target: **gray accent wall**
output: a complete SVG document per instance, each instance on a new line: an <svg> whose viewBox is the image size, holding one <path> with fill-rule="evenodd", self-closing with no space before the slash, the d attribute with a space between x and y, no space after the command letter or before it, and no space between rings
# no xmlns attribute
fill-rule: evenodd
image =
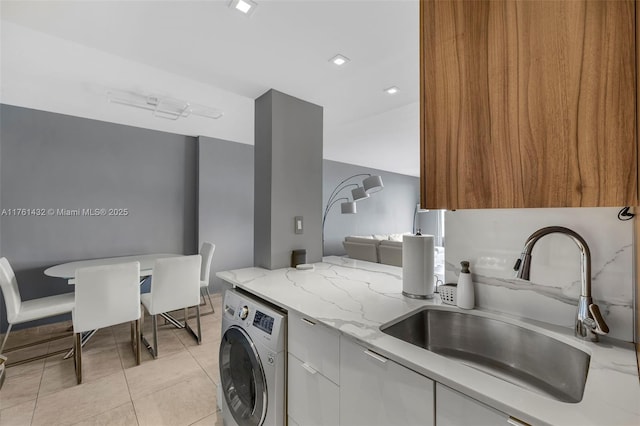
<svg viewBox="0 0 640 426"><path fill-rule="evenodd" d="M73 291L63 279L45 277L44 270L52 265L77 260L155 252L196 253L204 240L217 244L212 264L210 289L217 293L226 286L214 276L217 271L248 267L258 263L254 258L254 240L272 234L278 237L268 243L282 246L282 266L288 266L292 248L306 248L309 262L320 261L321 250L322 192L325 198L339 181L355 173L382 174L385 184L384 190L359 203L357 215L341 215L335 206L327 223L328 238L334 248L330 254L344 254L341 243L345 235L410 231L413 211L418 195L417 178L321 159L322 152L316 145L322 138L322 123L309 123L289 110L309 108L316 119L321 116L321 108L282 94L283 98L269 106L276 116L290 114L296 119L294 129L272 133L295 144L293 148L278 147L280 159L269 163L257 161L264 155L276 157L270 145L265 149L212 138L195 138L0 104L0 208L40 208L49 209L128 208L128 216L63 216L58 214L43 216L0 216L1 250L15 268L23 298L28 299ZM254 192L254 168L273 175L273 181L284 188L273 192L271 184ZM304 216L304 235L294 234L294 216ZM7 330L4 300L0 297L0 330ZM268 208L253 208L260 198L262 203L278 199ZM254 227L254 222L270 224L271 217L282 220L272 227L267 225ZM50 322L69 318L65 316L43 321ZM306 138L311 130L314 136L310 143ZM310 148L313 158L304 159ZM282 124L270 120L266 126ZM39 324L35 322L23 325L27 327Z"/></svg>
<svg viewBox="0 0 640 426"><path fill-rule="evenodd" d="M254 129L256 142L260 133L261 142L254 145L254 261L254 265L268 267L271 263L271 220L272 214L271 201L272 144L270 143L272 131L271 91L255 101L255 122Z"/></svg>
<svg viewBox="0 0 640 426"><path fill-rule="evenodd" d="M306 249L308 263L318 262L322 259L321 235L323 171L322 162L323 127L323 111L321 107L274 90L270 90L256 100L255 121L255 168L254 261L257 266L273 269L289 266L291 261L291 251L295 249ZM294 220L296 216L303 216L304 230L301 235L294 232Z"/></svg>
<svg viewBox="0 0 640 426"><path fill-rule="evenodd" d="M324 185L323 190L323 211L334 188L343 180L355 174L364 174L381 175L384 185L384 190L372 194L369 198L357 201L357 214L341 214L340 202L336 203L329 212L326 219L324 231L325 241L325 255L344 255L345 251L342 244L345 236L357 235L385 234L411 232L415 207L419 200L419 179L415 177L333 161L325 160L323 164ZM347 197L351 200L351 187L339 193L339 197ZM362 185L362 181L366 176L351 179L347 182ZM427 213L419 214L418 220L422 221Z"/></svg>
<svg viewBox="0 0 640 426"><path fill-rule="evenodd" d="M2 210L2 171L1 173L2 167L1 168L2 163L2 139L1 128L0 130L0 213ZM2 230L0 225L0 258L2 255ZM2 110L0 107L0 126L2 123ZM0 314L0 326L2 323L2 317Z"/></svg>
<svg viewBox="0 0 640 426"><path fill-rule="evenodd" d="M54 209L56 213L43 216L1 216L2 255L8 258L16 273L23 299L28 299L73 291L63 279L45 277L43 271L49 266L74 260L158 252L191 254L197 252L196 178L197 152L196 138L5 105L0 105L0 138L2 153L0 161L0 178L2 185L0 201L2 208ZM128 209L126 216L65 216L58 213L58 209L103 209ZM2 300L2 329L6 328L6 311Z"/></svg>
<svg viewBox="0 0 640 426"><path fill-rule="evenodd" d="M211 267L210 284L210 291L220 292L227 287L224 282L215 276L216 272L253 266L253 246L254 236L253 227L254 205L254 146L205 137L199 137L198 146L199 153L198 178L198 233L199 247L206 240L216 245Z"/></svg>

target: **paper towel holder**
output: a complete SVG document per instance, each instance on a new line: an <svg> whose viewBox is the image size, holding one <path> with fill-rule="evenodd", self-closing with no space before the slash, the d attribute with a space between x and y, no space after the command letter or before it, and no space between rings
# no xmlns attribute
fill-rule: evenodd
<svg viewBox="0 0 640 426"><path fill-rule="evenodd" d="M430 299L434 298L434 294L436 281L434 279L434 236L417 233L416 235L403 235L403 242L402 260L403 270L403 283L402 294L407 297L415 299Z"/></svg>
<svg viewBox="0 0 640 426"><path fill-rule="evenodd" d="M415 299L420 299L422 300L431 299L435 298L433 294L421 295L416 294L408 293L403 290L402 293L403 296Z"/></svg>

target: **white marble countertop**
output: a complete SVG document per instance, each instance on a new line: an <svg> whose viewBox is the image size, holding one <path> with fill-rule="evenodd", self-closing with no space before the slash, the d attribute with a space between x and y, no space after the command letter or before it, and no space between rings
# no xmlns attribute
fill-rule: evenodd
<svg viewBox="0 0 640 426"><path fill-rule="evenodd" d="M426 305L455 310L459 308L442 304L437 297L432 301L422 301L402 296L402 268L339 257L330 256L315 264L315 269L306 271L290 268L271 270L255 267L217 273L219 278L286 309L301 313L358 340L371 349L409 368L530 424L569 425L636 425L640 425L640 387L633 344L604 339L601 343L584 342L573 337L572 330L481 310L470 311L475 314L497 318L547 334L566 342L590 354L591 360L583 398L578 404L564 403L519 387L450 359L382 333L379 326Z"/></svg>

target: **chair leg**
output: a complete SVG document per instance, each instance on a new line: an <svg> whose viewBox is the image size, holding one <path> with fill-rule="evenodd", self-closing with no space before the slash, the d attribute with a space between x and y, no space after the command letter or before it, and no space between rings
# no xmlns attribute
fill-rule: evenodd
<svg viewBox="0 0 640 426"><path fill-rule="evenodd" d="M74 342L74 359L75 371L77 380L77 384L82 384L82 354L81 333L75 333L74 336L75 337Z"/></svg>
<svg viewBox="0 0 640 426"><path fill-rule="evenodd" d="M2 354L7 340L13 324L11 323L9 323L8 327L6 332L1 346L0 347L0 354Z"/></svg>
<svg viewBox="0 0 640 426"><path fill-rule="evenodd" d="M201 301L200 306L206 306L205 292L204 294L203 289L205 288L201 287L200 290L200 296L202 300L202 303Z"/></svg>
<svg viewBox="0 0 640 426"><path fill-rule="evenodd" d="M207 297L209 301L209 303L212 309L212 313L215 313L215 310L213 305L212 302L209 290L208 291L208 287L204 287Z"/></svg>
<svg viewBox="0 0 640 426"><path fill-rule="evenodd" d="M154 350L153 354L154 358L157 358L158 354L158 332L157 319L157 315L153 315L152 320L153 332L154 346Z"/></svg>
<svg viewBox="0 0 640 426"><path fill-rule="evenodd" d="M197 335L193 330L188 323L188 308L185 308L185 319L184 323L185 327L189 333L193 336L200 346L202 339L201 329L200 312L200 304L195 305L196 309L197 331L198 329Z"/></svg>
<svg viewBox="0 0 640 426"><path fill-rule="evenodd" d="M135 328L134 337L132 340L132 344L134 345L134 349L136 358L136 364L140 366L141 360L141 320L139 319L133 322L131 327Z"/></svg>
<svg viewBox="0 0 640 426"><path fill-rule="evenodd" d="M136 364L140 366L141 360L140 338L141 328L141 319L130 321L131 341L131 345L133 352L136 357Z"/></svg>
<svg viewBox="0 0 640 426"><path fill-rule="evenodd" d="M197 326L198 334L198 343L200 346L202 339L201 324L200 311L200 307L196 305ZM212 308L213 310L213 305Z"/></svg>
<svg viewBox="0 0 640 426"><path fill-rule="evenodd" d="M148 342L144 335L141 326L140 331L141 341L142 341L149 352L150 352L154 359L156 359L158 355L158 349L157 326L157 315L152 315L152 319L153 337L154 339L153 346Z"/></svg>

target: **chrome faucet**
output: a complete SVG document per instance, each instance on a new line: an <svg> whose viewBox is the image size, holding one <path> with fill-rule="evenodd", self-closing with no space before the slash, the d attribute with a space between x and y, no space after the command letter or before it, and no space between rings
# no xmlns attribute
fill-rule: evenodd
<svg viewBox="0 0 640 426"><path fill-rule="evenodd" d="M521 256L516 262L513 270L518 271L515 277L525 280L530 280L531 256L532 250L535 244L543 237L552 233L560 233L569 236L577 245L580 250L581 256L581 293L578 301L577 314L575 326L575 336L581 339L597 342L599 335L603 335L608 333L609 329L603 318L597 305L593 303L591 295L591 257L588 245L584 239L574 231L565 227L555 226L550 226L535 231L526 241Z"/></svg>

